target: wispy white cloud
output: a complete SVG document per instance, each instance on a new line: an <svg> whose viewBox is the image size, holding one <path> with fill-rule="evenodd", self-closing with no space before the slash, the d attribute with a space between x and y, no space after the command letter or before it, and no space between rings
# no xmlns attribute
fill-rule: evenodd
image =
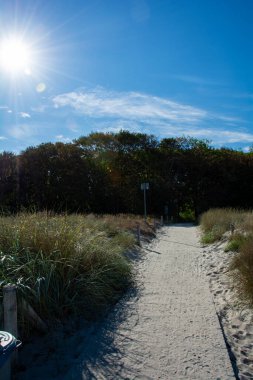
<svg viewBox="0 0 253 380"><path fill-rule="evenodd" d="M212 116L216 119L218 119L222 121L228 122L230 126L230 123L235 123L239 122L241 123L246 122L241 118L237 117L227 116L220 115L216 114L218 115L214 115Z"/></svg>
<svg viewBox="0 0 253 380"><path fill-rule="evenodd" d="M253 143L253 134L245 132L240 132L225 130L221 130L217 131L219 135L219 136L215 139L219 141L219 139L223 140L223 142L232 143L242 142Z"/></svg>
<svg viewBox="0 0 253 380"><path fill-rule="evenodd" d="M253 143L253 133L248 132L244 130L239 130L237 131L224 128L211 127L204 123L206 125L202 127L196 126L190 126L190 127L182 125L180 126L176 126L172 124L161 123L156 127L159 132L160 136L165 137L182 136L182 135L194 137L200 139L207 139L216 145L222 145L238 143L246 143L248 144ZM152 132L148 130L148 133Z"/></svg>
<svg viewBox="0 0 253 380"><path fill-rule="evenodd" d="M11 108L10 110L8 106L4 105L0 105L0 111L7 112L8 113L12 113L12 111Z"/></svg>
<svg viewBox="0 0 253 380"><path fill-rule="evenodd" d="M31 118L31 115L25 112L20 112L18 113L20 117L25 118Z"/></svg>
<svg viewBox="0 0 253 380"><path fill-rule="evenodd" d="M197 123L204 119L208 116L206 111L192 106L182 104L163 98L136 92L125 92L107 91L102 88L96 88L92 90L84 90L62 94L53 98L53 102L56 108L69 106L81 114L89 117L100 118L105 118L105 117L139 121L140 122L153 123L158 120L162 120L177 123L184 123L188 124Z"/></svg>
<svg viewBox="0 0 253 380"><path fill-rule="evenodd" d="M243 130L230 130L227 128L211 127L205 122L201 123L201 125L189 125L170 123L164 121L160 121L153 125L133 120L115 119L116 120L97 119L99 120L89 119L88 123L90 130L97 131L118 133L121 130L127 130L131 132L138 132L152 134L160 138L182 136L190 136L199 139L206 139L216 146L226 146L229 144L253 144L253 134ZM84 126L82 133L86 134Z"/></svg>
<svg viewBox="0 0 253 380"><path fill-rule="evenodd" d="M70 107L79 118L83 116L85 120L93 130L110 131L116 132L122 129L126 129L132 131L140 131L146 133L152 133L160 137L185 135L203 139L203 138L211 140L213 144L222 145L240 143L253 143L253 134L245 130L239 129L244 120L236 116L225 114L219 114L199 108L173 101L169 99L136 92L123 92L109 91L100 87L92 89L83 89L58 95L53 98L53 103L56 109Z"/></svg>
<svg viewBox="0 0 253 380"><path fill-rule="evenodd" d="M7 140L7 137L3 136L0 136L0 140L3 141L3 140Z"/></svg>
<svg viewBox="0 0 253 380"><path fill-rule="evenodd" d="M60 141L65 143L69 143L73 140L72 139L68 137L64 137L63 135L58 135L54 137L58 140L56 141Z"/></svg>
<svg viewBox="0 0 253 380"><path fill-rule="evenodd" d="M79 113L88 117L99 118L119 118L127 120L134 120L152 124L157 120L162 120L175 123L195 124L208 119L213 119L231 123L243 122L242 118L231 116L221 115L206 111L206 110L172 101L168 99L140 93L134 92L123 92L107 91L102 88L97 88L92 90L82 90L58 95L53 98L53 103L56 108L65 107L69 106Z"/></svg>

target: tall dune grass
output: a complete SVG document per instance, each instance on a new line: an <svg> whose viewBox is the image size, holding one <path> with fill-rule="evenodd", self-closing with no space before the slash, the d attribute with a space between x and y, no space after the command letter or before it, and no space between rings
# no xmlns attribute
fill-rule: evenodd
<svg viewBox="0 0 253 380"><path fill-rule="evenodd" d="M233 258L230 265L230 275L235 285L235 289L238 296L238 300L242 303L247 304L253 307L253 236L249 237L242 245L239 252Z"/></svg>
<svg viewBox="0 0 253 380"><path fill-rule="evenodd" d="M228 243L225 248L225 252L232 251L236 252L231 258L229 269L229 274L233 282L234 288L238 296L238 302L249 305L253 308L253 213L250 211L227 209L215 209L209 211L202 215L201 220L201 225L203 232L202 242L206 243L210 243L220 239L227 231L231 230L231 225L233 226L234 232L229 234L228 238Z"/></svg>
<svg viewBox="0 0 253 380"><path fill-rule="evenodd" d="M203 233L202 239L203 243L211 243L218 240L222 237L225 232L230 231L233 226L234 230L246 231L244 232L251 233L253 230L253 216L252 212L248 212L243 210L227 209L211 209L200 216L200 225L202 229Z"/></svg>
<svg viewBox="0 0 253 380"><path fill-rule="evenodd" d="M116 302L132 280L131 266L124 253L128 249L132 248L135 243L135 238L132 232L136 226L136 219L130 216L113 217L109 216L102 217L75 215L51 215L47 213L36 213L32 214L21 214L14 217L0 217L0 299L2 295L2 285L9 283L16 283L19 300L24 299L31 305L41 318L50 323L74 315L82 315L89 318L97 317L106 310L110 304ZM142 231L151 234L152 230L139 220L137 222L142 223ZM23 318L21 307L18 314Z"/></svg>

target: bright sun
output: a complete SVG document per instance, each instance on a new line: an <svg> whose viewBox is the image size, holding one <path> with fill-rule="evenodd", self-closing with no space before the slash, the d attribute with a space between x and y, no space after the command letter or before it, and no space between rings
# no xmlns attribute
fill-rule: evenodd
<svg viewBox="0 0 253 380"><path fill-rule="evenodd" d="M11 37L5 39L0 42L0 64L1 68L8 72L12 74L17 74L22 73L29 74L31 69L31 52L29 48L21 38L15 37Z"/></svg>

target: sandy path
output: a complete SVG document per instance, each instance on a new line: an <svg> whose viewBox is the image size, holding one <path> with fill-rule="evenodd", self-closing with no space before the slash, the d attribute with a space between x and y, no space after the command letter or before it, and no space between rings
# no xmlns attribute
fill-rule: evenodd
<svg viewBox="0 0 253 380"><path fill-rule="evenodd" d="M194 380L223 380L235 378L232 369L208 285L208 280L201 272L198 262L198 257L200 253L196 227L178 225L164 228L158 234L158 238L150 245L146 245L144 259L138 263L137 278L137 291L132 291L119 304L103 324L97 324L90 333L80 331L78 336L73 334L69 339L73 341L68 347L68 340L62 350L62 357L59 364L61 374L44 367L44 378L69 380L94 379L116 380L121 379L133 379ZM22 375L21 379L40 379L43 374L31 370Z"/></svg>

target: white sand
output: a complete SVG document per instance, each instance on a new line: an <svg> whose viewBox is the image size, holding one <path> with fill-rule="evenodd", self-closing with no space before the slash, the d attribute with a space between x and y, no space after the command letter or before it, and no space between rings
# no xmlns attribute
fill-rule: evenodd
<svg viewBox="0 0 253 380"><path fill-rule="evenodd" d="M205 270L210 282L210 289L213 295L216 309L222 324L226 338L232 352L234 363L238 371L237 375L240 380L253 380L253 311L238 304L238 299L234 291L232 280L228 275L228 268L232 258L237 253L229 252L223 252L228 240L225 235L221 242L216 243L203 249L203 254L200 259L202 268Z"/></svg>
<svg viewBox="0 0 253 380"><path fill-rule="evenodd" d="M131 290L128 294L114 309L103 323L84 327L75 332L70 329L59 333L50 340L46 338L40 342L41 356L35 348L32 356L29 344L23 351L23 364L29 366L27 370L18 374L18 380L54 379L61 380L97 379L114 380L122 379L155 380L159 379L168 380L226 380L235 378L231 365L209 288L208 279L201 267L207 268L208 263L201 259L202 250L198 244L197 227L176 225L162 228L154 242L143 247L143 259L137 263L137 272L136 289ZM45 348L46 343L50 348L49 354Z"/></svg>

